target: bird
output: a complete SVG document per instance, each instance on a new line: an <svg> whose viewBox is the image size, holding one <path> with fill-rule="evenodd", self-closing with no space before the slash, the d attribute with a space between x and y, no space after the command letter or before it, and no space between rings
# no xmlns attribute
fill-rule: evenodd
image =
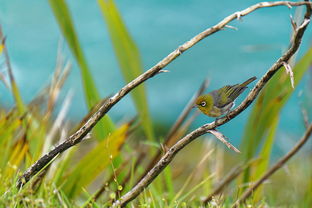
<svg viewBox="0 0 312 208"><path fill-rule="evenodd" d="M212 91L207 94L199 96L196 100L195 102L195 106L193 107L196 107L204 114L210 117L219 117L225 114L227 115L233 107L234 107L236 98L248 87L246 86L258 78L252 77L240 84L230 85L225 86L219 89Z"/></svg>

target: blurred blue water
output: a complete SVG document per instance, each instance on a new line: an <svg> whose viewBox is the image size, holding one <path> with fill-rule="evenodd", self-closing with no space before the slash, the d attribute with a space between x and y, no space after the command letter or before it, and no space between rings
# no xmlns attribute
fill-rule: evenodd
<svg viewBox="0 0 312 208"><path fill-rule="evenodd" d="M153 119L168 124L173 122L203 80L207 77L211 80L209 90L215 89L227 84L234 84L243 81L252 76L260 77L282 53L288 46L291 30L289 15L294 15L295 10L282 7L260 10L231 24L239 29L238 31L227 29L216 34L204 40L178 58L166 68L170 73L161 74L147 82L147 92ZM154 0L146 1L133 0L129 1L122 1L118 0L117 4L129 30L141 52L145 70L151 67L177 47L195 35L218 22L226 16L234 12L245 8L257 2L240 0L236 1L216 1L192 0L158 1ZM61 36L53 15L47 1L34 1L0 0L0 22L7 37L7 44L18 85L20 86L24 100L30 101L50 79L55 67L56 53ZM72 14L79 37L97 85L103 97L116 92L125 84L121 76L103 20L96 1L86 1L68 0L69 7ZM296 138L303 130L300 114L298 93L305 83L303 82L283 111L280 131L289 136ZM70 112L71 119L81 119L86 112L86 108L83 98L79 71L68 49L64 47L64 55L73 62L73 69L62 96L71 88L75 94ZM237 117L233 122L222 127L222 131L233 139L235 144L239 142L249 110ZM135 110L129 96L115 106L109 114L116 120L134 115ZM0 83L0 101L2 105L10 106L13 102L10 92ZM312 32L310 27L305 36L299 56L310 46ZM196 121L194 127L212 119L201 115ZM237 101L238 105L247 92Z"/></svg>

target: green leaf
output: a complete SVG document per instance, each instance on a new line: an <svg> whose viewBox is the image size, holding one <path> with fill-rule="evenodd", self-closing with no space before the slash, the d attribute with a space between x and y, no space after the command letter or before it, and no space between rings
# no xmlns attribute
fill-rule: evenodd
<svg viewBox="0 0 312 208"><path fill-rule="evenodd" d="M49 2L63 34L80 68L85 98L88 108L90 109L94 106L100 101L100 97L95 85L95 83L93 79L85 58L79 42L78 37L74 28L73 22L70 15L70 12L65 1L66 0L49 0ZM104 116L97 126L95 130L98 138L103 138L107 136L111 132L114 130L114 124L108 116Z"/></svg>
<svg viewBox="0 0 312 208"><path fill-rule="evenodd" d="M99 143L98 143L96 147L89 152L83 157L69 174L70 175L62 185L63 190L70 199L76 196L87 186L96 179L99 174L109 165L110 165L113 160L119 153L120 148L124 143L127 137L127 131L129 128L129 124L125 124L117 129L107 138Z"/></svg>
<svg viewBox="0 0 312 208"><path fill-rule="evenodd" d="M124 24L122 19L116 6L115 5L113 0L98 0L102 13L107 24L108 29L112 42L114 49L121 71L126 82L130 82L131 81L138 76L143 73L143 68L138 48L132 39ZM145 132L147 136L150 140L154 140L154 136L152 124L151 119L149 113L148 104L144 86L142 85L133 90L131 94L137 110L139 114Z"/></svg>

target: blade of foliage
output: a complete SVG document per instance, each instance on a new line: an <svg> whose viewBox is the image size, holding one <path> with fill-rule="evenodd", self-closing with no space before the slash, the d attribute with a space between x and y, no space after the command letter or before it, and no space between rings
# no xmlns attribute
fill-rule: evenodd
<svg viewBox="0 0 312 208"><path fill-rule="evenodd" d="M95 83L93 79L82 50L76 33L70 13L65 0L48 0L52 8L61 30L80 68L81 72L82 79L85 98L88 108L90 109L94 106L100 101L100 97L95 85ZM107 136L110 132L114 130L114 124L108 116L105 116L98 124L95 130L98 137L102 139Z"/></svg>
<svg viewBox="0 0 312 208"><path fill-rule="evenodd" d="M96 178L113 160L118 154L121 147L125 141L127 137L127 131L129 127L129 124L125 124L117 129L110 135L104 140L97 144L97 146L85 155L78 163L73 169L70 173L65 182L62 186L63 190L69 198L75 197L83 190L81 189L87 186L96 179Z"/></svg>
<svg viewBox="0 0 312 208"><path fill-rule="evenodd" d="M122 19L116 6L115 5L113 0L98 0L102 13L107 24L108 29L112 42L117 59L120 66L121 71L126 82L130 82L131 81L138 76L143 72L143 68L138 48L132 39L124 24ZM153 140L154 136L151 119L149 113L147 98L144 86L142 85L131 92L131 94L138 112L145 132L147 136L150 140Z"/></svg>
<svg viewBox="0 0 312 208"><path fill-rule="evenodd" d="M259 96L253 108L246 125L241 147L245 162L255 156L257 150L263 142L263 148L258 154L263 157L264 161L269 159L272 149L272 145L268 145L265 143L272 143L271 139L268 139L269 132L274 132L277 125L274 124L281 110L288 100L294 91L284 67L278 71L262 91ZM293 68L294 73L295 87L297 86L306 71L312 63L312 48L307 51L307 52L295 65ZM244 184L252 180L256 180L256 178L250 179L250 169L246 169L244 176ZM255 174L259 176L267 169L268 163L264 166L261 166L261 168L257 169Z"/></svg>

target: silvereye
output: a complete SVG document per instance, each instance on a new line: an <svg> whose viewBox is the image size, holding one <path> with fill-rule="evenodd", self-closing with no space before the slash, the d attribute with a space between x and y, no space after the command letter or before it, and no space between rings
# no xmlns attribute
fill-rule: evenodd
<svg viewBox="0 0 312 208"><path fill-rule="evenodd" d="M196 107L203 113L211 117L218 117L224 114L225 114L229 113L230 109L234 106L234 102L237 97L247 88L246 86L250 83L256 79L256 77L252 77L246 81L241 84L229 85L223 87L217 90L215 90L207 94L199 96L196 101L196 103L195 107Z"/></svg>

